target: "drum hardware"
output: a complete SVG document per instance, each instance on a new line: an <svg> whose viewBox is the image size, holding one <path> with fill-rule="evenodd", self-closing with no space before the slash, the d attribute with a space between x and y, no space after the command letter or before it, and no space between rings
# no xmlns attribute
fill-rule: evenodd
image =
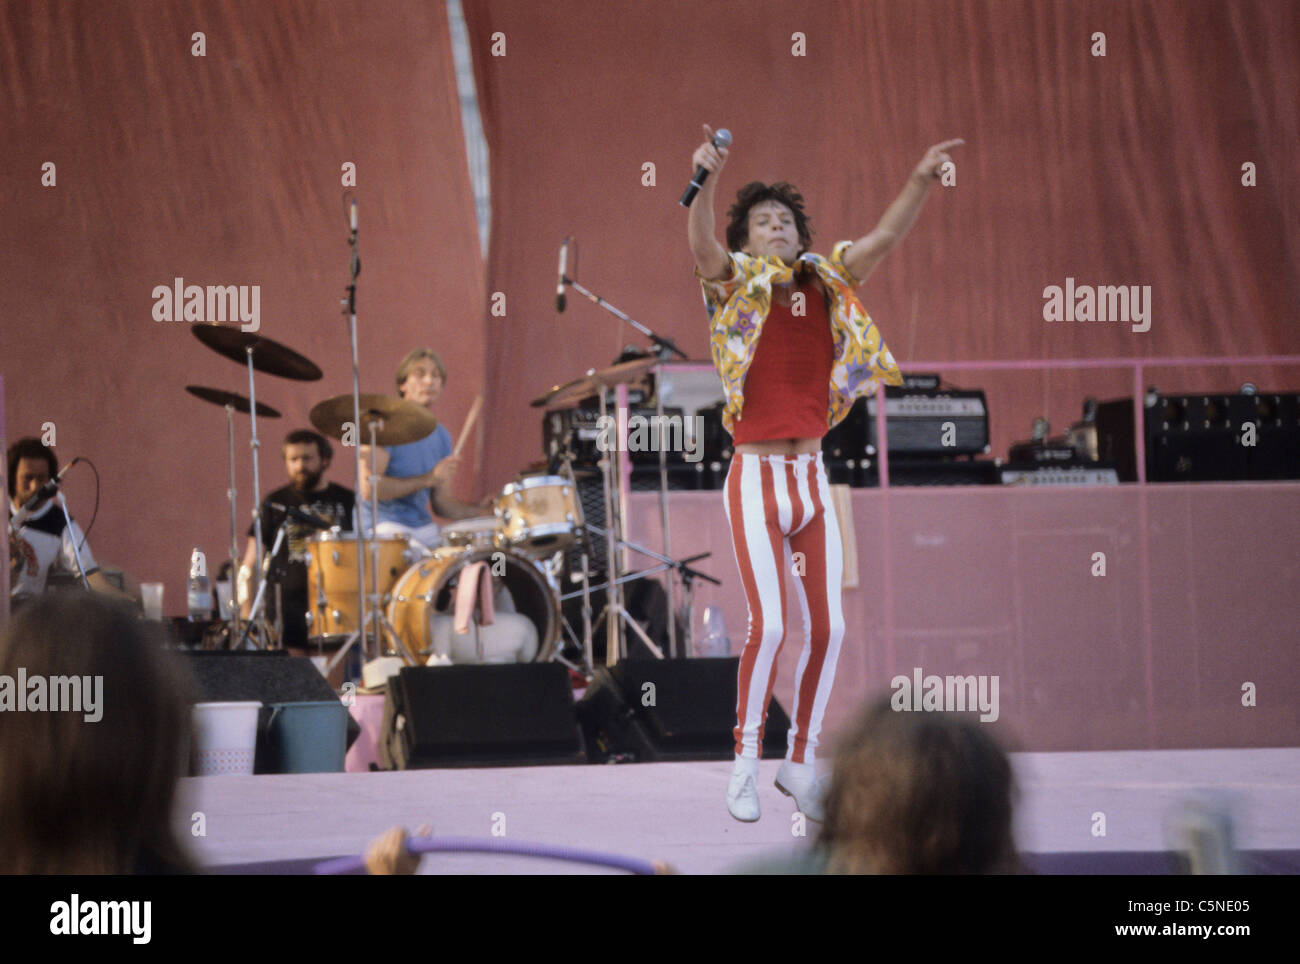
<svg viewBox="0 0 1300 964"><path fill-rule="evenodd" d="M194 385L187 385L185 391L200 399L225 408L228 433L228 453L230 482L227 493L230 511L230 560L233 573L237 573L241 557L238 549L237 516L237 493L235 471L234 412L250 413L252 406L247 398L236 393ZM241 618L238 604L231 606L228 641L233 642L241 638ZM280 418L280 412L268 405L257 403L257 414L268 418Z"/></svg>
<svg viewBox="0 0 1300 964"><path fill-rule="evenodd" d="M357 279L361 269L359 257L357 207L355 197L344 196L349 212L349 283L340 302L342 314L348 319L349 342L352 373L350 424L353 433L361 431L364 423L369 430L371 461L371 526L378 525L375 449L381 438L386 445L416 441L435 430L438 422L427 410L401 399L383 399L367 405L367 414L363 423L359 375L356 300ZM376 595L366 597L363 564L357 565L357 596L361 609L359 623L327 666L329 672L345 658L352 646L360 642L366 659L373 659L388 651L383 641L386 630L404 651L401 657L411 664L415 662L404 642L387 626ZM348 429L347 419L334 417L338 408L347 409L347 395L325 401L312 409L311 421L318 430L341 440ZM358 560L365 559L367 543L357 504L354 529ZM360 448L353 436L354 485L358 500L361 495L362 466ZM377 546L371 541L372 587L377 589L379 563ZM372 650L365 654L365 625L373 621ZM421 420L433 423L423 434L418 434ZM400 441L389 440L390 436L403 436Z"/></svg>
<svg viewBox="0 0 1300 964"><path fill-rule="evenodd" d="M246 645L249 634L253 627L261 622L261 611L265 602L266 591L271 581L266 577L272 562L278 554L285 540L290 517L286 516L278 528L271 551L263 560L259 561L259 582L258 589L251 606L248 620L232 649L241 649ZM279 587L277 580L276 616L277 622L275 637L278 641L283 638L280 624L283 617L283 601L278 593Z"/></svg>
<svg viewBox="0 0 1300 964"><path fill-rule="evenodd" d="M323 433L342 440L353 425L355 431L364 431L369 435L370 469L370 515L373 525L378 519L376 450L380 446L401 445L420 440L435 431L439 422L426 408L401 398L374 394L361 395L356 389L355 318L351 320L354 366L354 394L332 397L313 406L309 417L313 426ZM358 598L364 602L358 623L331 662L330 667L345 658L352 645L370 638L374 648L367 658L393 653L400 656L411 665L419 665L416 656L388 622L384 612L384 600L378 591L381 539L366 536L360 523L358 506L358 523L355 527L354 541L358 543L361 557L370 559L372 594L366 595L362 567L357 567ZM358 476L358 494L361 490L359 478L360 447L354 445Z"/></svg>
<svg viewBox="0 0 1300 964"><path fill-rule="evenodd" d="M603 528L584 523L580 534L584 541L588 535L604 536L606 546L606 558L610 573L602 587L606 592L606 603L596 622L606 619L606 663L612 665L626 653L621 630L624 623L630 626L655 654L662 658L663 654L625 608L620 587L628 580L620 577L616 547L646 553L667 564L658 568L633 575L632 579L674 568L667 554L666 453L660 448L661 485L660 490L661 525L665 540L665 555L649 552L625 538L621 486L614 480L622 478L621 444L615 444L612 452L603 452L598 464L601 470L605 517L609 525ZM585 377L556 388L534 401L534 405L555 405L574 402L594 392L599 398L601 424L608 425L607 389L613 387L625 393L627 379L640 377L659 364L659 359L647 358L617 364L601 371L590 370ZM584 647L589 667L593 662L591 635L590 590L587 560L584 554L582 569L584 601ZM674 656L677 652L675 619L669 618L669 653ZM572 480L573 451L559 453ZM675 587L670 576L669 587L670 613L675 607ZM662 401L659 397L656 410L662 414ZM574 287L591 297L574 282ZM561 598L573 598L577 592ZM625 317L614 308L614 314Z"/></svg>
<svg viewBox="0 0 1300 964"><path fill-rule="evenodd" d="M253 522L256 558L256 571L260 582L263 572L263 545L262 540L259 451L260 445L257 428L257 417L262 411L256 400L254 370L295 380L314 381L322 378L322 372L314 363L286 346L267 337L243 330L239 324L225 323L202 323L192 325L191 330L202 343L223 356L237 362L242 359L247 367L249 382L248 411L251 429L250 446L252 454L253 482ZM249 632L246 626L239 638L242 646ZM262 647L268 648L266 639L261 639ZM234 404L233 399L226 399L225 404ZM232 532L232 543L238 538Z"/></svg>
<svg viewBox="0 0 1300 964"><path fill-rule="evenodd" d="M606 388L618 385L624 392L619 404L625 404L626 384L654 369L656 375L655 406L659 424L663 425L663 364L672 353L687 361L689 357L669 339L658 334L561 272L560 282L573 288L589 300L648 338L654 346L654 355L617 364L600 372L589 371L586 378L599 393L602 422L607 416ZM616 445L612 465L607 452L601 462L603 475L607 484L606 492L607 506L617 514L605 514L610 529L607 539L610 570L614 578L609 580L611 594L607 600L611 632L607 632L607 663L611 665L622 655L622 637L618 630L619 619L630 621L616 587L618 562L613 556L615 531L625 535L618 495L607 485L611 480L611 470L621 466L620 445ZM664 557L671 557L667 500L667 472L666 453L662 444L659 448L660 483L659 507ZM669 617L668 622L669 652L674 658L678 655L675 621L671 616L675 609L675 585L671 576L668 581ZM545 404L557 405L570 400L576 402L579 389L572 384L551 391Z"/></svg>
<svg viewBox="0 0 1300 964"><path fill-rule="evenodd" d="M464 519L459 520L442 528L442 536L447 545L455 547L488 547L500 545L501 521L495 516Z"/></svg>

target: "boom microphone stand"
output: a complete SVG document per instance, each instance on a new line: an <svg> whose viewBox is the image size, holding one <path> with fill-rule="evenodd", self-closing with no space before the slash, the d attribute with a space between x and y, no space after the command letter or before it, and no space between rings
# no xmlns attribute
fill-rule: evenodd
<svg viewBox="0 0 1300 964"><path fill-rule="evenodd" d="M560 284L572 287L589 300L647 337L654 344L659 361L656 367L656 414L660 431L659 459L660 467L659 505L662 536L665 556L671 556L668 517L666 451L663 442L664 419L663 410L663 363L671 352L685 360L689 357L669 339L658 334L561 272ZM616 588L618 581L613 549L615 534L621 528L609 513L611 507L621 519L622 509L617 496L607 485L612 469L617 469L620 461L617 457L621 443L615 446L613 467L603 466L607 487L605 492L608 529L609 600L611 632L607 632L607 663L611 646L617 645L621 649L621 635L613 630L618 621L617 613L631 621L622 606L621 595ZM676 635L676 596L674 580L670 574L668 581L668 630L670 655L675 658L678 654ZM601 423L606 425L606 393L603 385L600 389Z"/></svg>

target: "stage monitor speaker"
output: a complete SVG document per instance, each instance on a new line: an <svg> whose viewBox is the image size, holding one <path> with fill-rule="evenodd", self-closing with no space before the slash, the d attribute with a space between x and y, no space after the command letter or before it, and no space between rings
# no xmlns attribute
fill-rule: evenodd
<svg viewBox="0 0 1300 964"><path fill-rule="evenodd" d="M196 681L201 700L207 702L244 701L256 700L266 704L321 701L338 698L318 669L306 657L292 657L284 650L260 652L196 651L180 651Z"/></svg>
<svg viewBox="0 0 1300 964"><path fill-rule="evenodd" d="M312 662L304 657L291 657L285 650L246 652L179 651L196 682L199 700L203 702L259 701L264 705L259 715L254 774L303 772L285 748L284 719L294 719L293 714L279 715L271 707L298 704L334 702L346 718L344 751L360 736L360 726L339 702L339 697Z"/></svg>
<svg viewBox="0 0 1300 964"><path fill-rule="evenodd" d="M443 768L548 764L582 764L587 762L575 716L571 681L566 667L558 663L405 667L389 683L381 755L392 768Z"/></svg>
<svg viewBox="0 0 1300 964"><path fill-rule="evenodd" d="M718 760L734 758L734 735L739 657L671 660L627 659L611 668L599 667L577 710L593 762L681 760ZM763 748L764 758L784 757L790 719L774 697L769 705Z"/></svg>

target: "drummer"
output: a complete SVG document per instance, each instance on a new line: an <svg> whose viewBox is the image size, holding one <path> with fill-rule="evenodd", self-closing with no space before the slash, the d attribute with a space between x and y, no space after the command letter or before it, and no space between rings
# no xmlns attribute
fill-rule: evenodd
<svg viewBox="0 0 1300 964"><path fill-rule="evenodd" d="M314 516L326 525L351 531L355 501L353 491L326 479L332 456L332 447L325 437L310 429L299 429L289 433L283 442L282 451L289 484L271 492L262 503L262 536L265 550L273 547L279 527L286 522L286 508L293 508ZM288 518L286 536L269 574L273 586L278 586L283 609L283 645L296 655L307 655L308 578L306 556L308 540L318 529L300 519ZM240 576L241 585L247 587L256 559L256 546L251 527ZM246 588L240 594L242 615L247 617L251 608L250 594ZM271 619L276 614L274 594L266 599L266 614Z"/></svg>
<svg viewBox="0 0 1300 964"><path fill-rule="evenodd" d="M428 549L441 544L441 531L433 516L454 520L472 518L484 515L484 507L460 501L451 494L451 488L461 459L453 454L452 436L443 423L420 441L402 445L379 447L375 453L379 525L374 530L378 537L406 536ZM429 348L415 348L403 358L396 372L396 385L402 398L431 409L440 396L446 381L446 370L438 356ZM362 497L361 516L366 533L371 530L370 509L371 492L368 472L363 472L361 479ZM370 446L361 446L362 465L369 466Z"/></svg>

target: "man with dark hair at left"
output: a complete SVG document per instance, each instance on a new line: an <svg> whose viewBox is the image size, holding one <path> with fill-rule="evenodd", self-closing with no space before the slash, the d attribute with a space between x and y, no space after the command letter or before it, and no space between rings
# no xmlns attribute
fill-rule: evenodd
<svg viewBox="0 0 1300 964"><path fill-rule="evenodd" d="M45 591L51 571L79 578L77 563L78 552L92 590L116 596L127 596L107 579L96 563L83 533L75 521L69 522L55 498L47 496L35 504L23 523L15 531L10 523L8 536L11 598L19 600L39 595ZM10 521L58 472L58 460L53 450L36 438L28 437L17 440L7 451L7 463Z"/></svg>

